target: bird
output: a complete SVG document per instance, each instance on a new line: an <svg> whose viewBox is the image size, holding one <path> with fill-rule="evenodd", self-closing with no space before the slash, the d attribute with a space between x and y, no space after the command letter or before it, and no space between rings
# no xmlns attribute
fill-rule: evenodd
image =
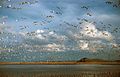
<svg viewBox="0 0 120 77"><path fill-rule="evenodd" d="M28 27L26 26L20 26L20 30L26 29Z"/></svg>
<svg viewBox="0 0 120 77"><path fill-rule="evenodd" d="M35 21L33 23L35 24L39 22Z"/></svg>
<svg viewBox="0 0 120 77"><path fill-rule="evenodd" d="M89 13L87 13L88 16L93 16Z"/></svg>
<svg viewBox="0 0 120 77"><path fill-rule="evenodd" d="M110 1L107 1L104 3L108 4L112 4L114 2Z"/></svg>
<svg viewBox="0 0 120 77"><path fill-rule="evenodd" d="M114 28L112 31L112 33L117 33L119 29L120 28Z"/></svg>
<svg viewBox="0 0 120 77"><path fill-rule="evenodd" d="M22 5L26 4L30 4L30 2L24 1L26 2L21 2L18 4Z"/></svg>
<svg viewBox="0 0 120 77"><path fill-rule="evenodd" d="M6 8L11 8L12 6L13 5L10 5L6 6Z"/></svg>
<svg viewBox="0 0 120 77"><path fill-rule="evenodd" d="M88 22L88 20L84 18L83 20L82 18L83 21Z"/></svg>
<svg viewBox="0 0 120 77"><path fill-rule="evenodd" d="M26 20L28 18L23 17L19 18L22 20Z"/></svg>
<svg viewBox="0 0 120 77"><path fill-rule="evenodd" d="M12 9L21 10L23 8L17 7L12 7Z"/></svg>
<svg viewBox="0 0 120 77"><path fill-rule="evenodd" d="M47 24L51 22L51 21L44 20L40 22L36 21L33 22L34 25L41 25L42 26Z"/></svg>
<svg viewBox="0 0 120 77"><path fill-rule="evenodd" d="M56 12L56 14L61 15L63 14L60 12Z"/></svg>
<svg viewBox="0 0 120 77"><path fill-rule="evenodd" d="M103 24L102 20L101 22L100 20L100 24Z"/></svg>
<svg viewBox="0 0 120 77"><path fill-rule="evenodd" d="M47 18L54 18L54 16L50 15L48 16L45 17Z"/></svg>
<svg viewBox="0 0 120 77"><path fill-rule="evenodd" d="M55 13L55 11L54 10L50 10L50 13Z"/></svg>
<svg viewBox="0 0 120 77"><path fill-rule="evenodd" d="M87 10L89 9L88 6L83 6L80 8L83 8Z"/></svg>
<svg viewBox="0 0 120 77"><path fill-rule="evenodd" d="M111 1L106 1L106 4L112 4L112 6L117 8L119 5L120 4L113 4L113 2Z"/></svg>
<svg viewBox="0 0 120 77"><path fill-rule="evenodd" d="M117 8L118 6L115 4L112 6Z"/></svg>
<svg viewBox="0 0 120 77"><path fill-rule="evenodd" d="M77 28L79 26L75 25L73 27Z"/></svg>
<svg viewBox="0 0 120 77"><path fill-rule="evenodd" d="M109 35L104 32L102 32L103 35L107 36Z"/></svg>
<svg viewBox="0 0 120 77"><path fill-rule="evenodd" d="M71 24L65 21L64 22L65 24L70 25L71 25Z"/></svg>
<svg viewBox="0 0 120 77"><path fill-rule="evenodd" d="M109 24L107 25L111 26L113 25Z"/></svg>
<svg viewBox="0 0 120 77"><path fill-rule="evenodd" d="M56 8L60 10L61 10L61 9L58 5Z"/></svg>
<svg viewBox="0 0 120 77"><path fill-rule="evenodd" d="M79 22L79 24L82 24L84 22Z"/></svg>
<svg viewBox="0 0 120 77"><path fill-rule="evenodd" d="M95 24L94 25L98 23L95 21L91 23Z"/></svg>

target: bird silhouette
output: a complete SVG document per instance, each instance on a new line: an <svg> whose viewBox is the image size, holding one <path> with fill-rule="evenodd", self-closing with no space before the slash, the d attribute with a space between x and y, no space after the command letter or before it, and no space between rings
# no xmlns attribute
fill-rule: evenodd
<svg viewBox="0 0 120 77"><path fill-rule="evenodd" d="M54 18L54 16L50 15L48 16L45 17L47 18Z"/></svg>
<svg viewBox="0 0 120 77"><path fill-rule="evenodd" d="M93 16L89 13L87 13L88 16Z"/></svg>
<svg viewBox="0 0 120 77"><path fill-rule="evenodd" d="M107 1L104 3L108 4L112 4L114 2L110 1Z"/></svg>
<svg viewBox="0 0 120 77"><path fill-rule="evenodd" d="M89 6L82 6L81 8L88 10L89 8Z"/></svg>

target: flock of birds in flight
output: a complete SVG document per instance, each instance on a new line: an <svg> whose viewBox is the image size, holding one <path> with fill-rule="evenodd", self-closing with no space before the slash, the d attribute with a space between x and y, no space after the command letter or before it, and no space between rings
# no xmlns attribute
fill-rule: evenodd
<svg viewBox="0 0 120 77"><path fill-rule="evenodd" d="M52 22L52 21L55 17L55 15L61 15L62 16L63 15L62 10L62 8L58 6L56 6L56 7L58 11L50 10L51 15L44 16L45 20L38 22L40 21L34 21L31 23L35 26L44 26ZM112 32L110 33L119 33L120 31L120 27L119 26L117 27L113 27L115 26L111 24L107 24L107 26L104 22L98 21L100 22L95 21L91 23L95 24L99 23L104 26L100 27L102 28L96 28L100 31L108 30L112 28L114 29L110 31ZM85 22L89 23L92 22L85 18L78 18L80 17L76 18L79 22L78 21L78 25L71 24L70 22L65 21L64 20L62 24L58 24L61 26L62 25L66 26L65 25L76 28L77 30L78 28L81 29L83 28L79 25L81 25ZM116 8L119 8L120 7L120 3L118 4L113 4L115 3L111 1L107 1L104 3L111 5ZM35 1L31 3L32 2L28 2L27 1L23 2L20 2L19 5L24 5L37 3L39 1ZM12 8L10 9L22 10L22 8L20 7L14 7L10 5L9 5L5 7L9 9ZM19 26L20 28L20 30L24 30L31 27L27 26ZM81 6L81 9L89 10L90 8L90 6ZM94 31L89 29L89 27L85 27L87 28L86 31L89 31L88 34L95 32ZM94 16L93 15L92 13L87 12L86 15L90 17ZM27 35L30 35L35 33L35 31L31 32L28 32ZM28 18L21 17L20 19L24 21L25 20ZM120 46L117 46L113 45L112 48L119 48ZM107 36L109 35L103 32L104 37L105 36ZM51 30L49 28L45 27L45 29ZM80 36L85 36L83 34ZM1 35L3 33L1 32L0 32ZM17 22L20 20L16 20ZM55 29L54 32L56 32ZM0 8L2 7L1 5ZM7 0L9 1L11 0Z"/></svg>
<svg viewBox="0 0 120 77"><path fill-rule="evenodd" d="M52 13L52 15L49 15L45 16L45 20L38 22L40 21L33 21L32 24L36 26L44 26L52 22L52 18L53 20L55 18L54 14L58 15L62 15L62 8L58 6L56 7L59 11L50 10L50 13ZM87 19L85 18L77 18L78 21L80 21L78 25L75 25L65 21L62 22L65 23L67 25L71 26L75 28L76 28L80 27L78 26L85 22L89 22L87 23L91 22ZM101 21L98 23L101 23L101 25L105 25L101 28L96 28L99 30L106 29L107 27L107 29L112 27L115 25L110 24L106 25L102 22ZM104 3L112 5L114 7L119 8L120 6L120 4L113 4L115 3L111 1L107 1ZM20 2L19 5L23 5L30 4L38 3L38 1L30 2L24 1L26 2ZM116 33L120 31L119 30L120 28L118 27L115 28L114 27L112 31L111 29L111 33L115 33L116 31ZM23 30L30 27L28 26L22 26L24 25L18 27L20 27L20 30ZM83 9L89 10L90 6L81 6L82 10ZM6 6L6 8L10 8L14 9L16 8L11 6L11 5L7 5L9 6ZM91 13L87 12L86 15L91 17L93 15ZM26 20L28 18L21 17L20 19L22 20ZM97 24L97 22L95 21L91 23ZM107 34L103 33L103 35L108 36ZM93 32L93 30L89 31L92 32ZM82 27L79 28L82 29ZM18 21L20 20L15 20ZM7 0L9 1L11 0ZM48 27L47 29L49 29ZM28 34L30 34L29 32Z"/></svg>

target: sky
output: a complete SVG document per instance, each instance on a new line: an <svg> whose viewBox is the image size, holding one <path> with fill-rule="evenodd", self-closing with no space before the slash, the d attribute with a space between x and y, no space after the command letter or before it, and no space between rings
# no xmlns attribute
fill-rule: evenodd
<svg viewBox="0 0 120 77"><path fill-rule="evenodd" d="M82 58L93 58L109 60L120 60L120 1L118 0L0 0L0 61L13 61L17 62L22 61L74 61L80 60Z"/></svg>

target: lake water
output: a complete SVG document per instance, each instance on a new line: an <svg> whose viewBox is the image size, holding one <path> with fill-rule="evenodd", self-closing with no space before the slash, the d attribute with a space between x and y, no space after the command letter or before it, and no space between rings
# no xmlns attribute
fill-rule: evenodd
<svg viewBox="0 0 120 77"><path fill-rule="evenodd" d="M92 65L87 64L83 65L0 65L0 77L120 77L120 65Z"/></svg>

